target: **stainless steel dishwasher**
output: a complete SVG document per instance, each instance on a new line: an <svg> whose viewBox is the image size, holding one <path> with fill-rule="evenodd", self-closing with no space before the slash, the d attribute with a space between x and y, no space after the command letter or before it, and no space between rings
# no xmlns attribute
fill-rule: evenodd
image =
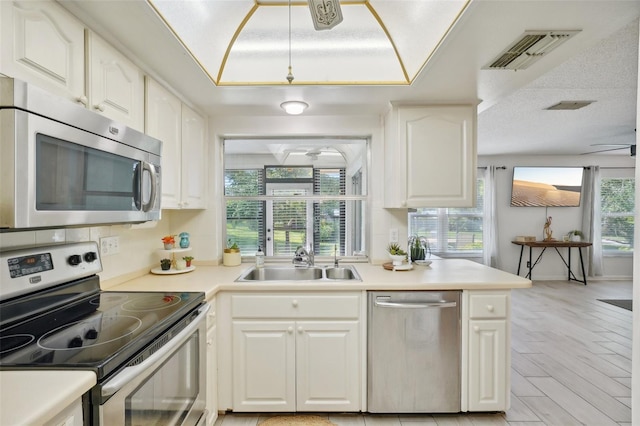
<svg viewBox="0 0 640 426"><path fill-rule="evenodd" d="M461 337L460 303L461 291L373 291L368 293L368 411L374 413L430 413L459 412L461 407L460 357Z"/></svg>

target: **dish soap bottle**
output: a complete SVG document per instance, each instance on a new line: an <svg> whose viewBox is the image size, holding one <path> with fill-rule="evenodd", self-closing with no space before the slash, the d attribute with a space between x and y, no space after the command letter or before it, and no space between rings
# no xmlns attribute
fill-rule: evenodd
<svg viewBox="0 0 640 426"><path fill-rule="evenodd" d="M257 251L255 255L255 264L256 268L261 268L264 266L265 258L264 252L262 250L260 246L259 246Z"/></svg>

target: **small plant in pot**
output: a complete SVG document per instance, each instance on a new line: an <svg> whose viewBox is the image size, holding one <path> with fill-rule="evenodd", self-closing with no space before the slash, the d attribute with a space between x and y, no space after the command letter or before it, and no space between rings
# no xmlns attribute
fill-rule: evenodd
<svg viewBox="0 0 640 426"><path fill-rule="evenodd" d="M409 237L409 242L411 261L414 262L417 260L425 260L425 247L422 242L421 239L416 236Z"/></svg>
<svg viewBox="0 0 640 426"><path fill-rule="evenodd" d="M241 264L241 255L240 250L237 244L230 239L227 241L227 246L224 250L223 257L223 266L236 266Z"/></svg>
<svg viewBox="0 0 640 426"><path fill-rule="evenodd" d="M169 270L171 267L172 262L171 259L170 259L165 258L160 260L161 269L164 270Z"/></svg>
<svg viewBox="0 0 640 426"><path fill-rule="evenodd" d="M584 234L579 230L573 230L568 233L568 234L571 241L578 242L583 240L584 236Z"/></svg>
<svg viewBox="0 0 640 426"><path fill-rule="evenodd" d="M190 267L191 265L191 263L194 258L191 256L185 256L182 258L186 263L186 267Z"/></svg>
<svg viewBox="0 0 640 426"><path fill-rule="evenodd" d="M165 236L161 239L164 245L164 249L166 250L170 250L174 248L175 240L174 236L172 235L168 235L166 236Z"/></svg>
<svg viewBox="0 0 640 426"><path fill-rule="evenodd" d="M394 266L400 266L403 262L407 260L407 253L396 243L390 243L387 247L387 251L389 255L392 260Z"/></svg>

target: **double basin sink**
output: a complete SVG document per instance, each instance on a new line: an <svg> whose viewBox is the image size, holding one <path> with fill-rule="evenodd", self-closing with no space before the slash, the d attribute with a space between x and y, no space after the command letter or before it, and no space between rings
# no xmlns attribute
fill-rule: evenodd
<svg viewBox="0 0 640 426"><path fill-rule="evenodd" d="M283 281L362 281L358 273L354 267L350 265L337 267L333 266L295 266L267 265L261 268L253 267L243 273L235 282Z"/></svg>

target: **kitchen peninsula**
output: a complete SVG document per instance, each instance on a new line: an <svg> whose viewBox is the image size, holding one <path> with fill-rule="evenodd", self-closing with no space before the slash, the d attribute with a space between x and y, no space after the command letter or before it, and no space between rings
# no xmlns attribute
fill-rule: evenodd
<svg viewBox="0 0 640 426"><path fill-rule="evenodd" d="M386 271L381 265L353 264L363 281L278 281L234 282L240 275L253 265L245 263L235 267L199 266L193 273L168 276L147 275L121 283L103 282L103 289L122 291L203 291L214 308L209 330L215 330L217 369L217 409L224 411L367 411L367 376L366 351L367 315L366 292L372 290L400 290L405 291L462 290L461 309L461 411L506 411L509 407L510 371L510 289L531 287L530 280L467 260L455 259L436 260L428 267L416 266L410 271ZM269 362L273 354L253 347L249 349L244 346L251 333L269 333L286 338L290 335L301 340L312 322L316 332L337 333L335 326L349 323L350 327L344 350L346 355L336 361L335 371L346 371L349 391L328 403L311 395L296 394L295 389L310 388L309 381L320 377L305 378L284 368L277 377L290 378L292 383L282 382L284 392L266 399L250 397L264 388L249 376L259 353L261 363ZM312 359L302 359L303 345L296 341L290 356L297 359L298 368ZM319 366L305 369L325 374ZM316 340L314 350L319 351Z"/></svg>

